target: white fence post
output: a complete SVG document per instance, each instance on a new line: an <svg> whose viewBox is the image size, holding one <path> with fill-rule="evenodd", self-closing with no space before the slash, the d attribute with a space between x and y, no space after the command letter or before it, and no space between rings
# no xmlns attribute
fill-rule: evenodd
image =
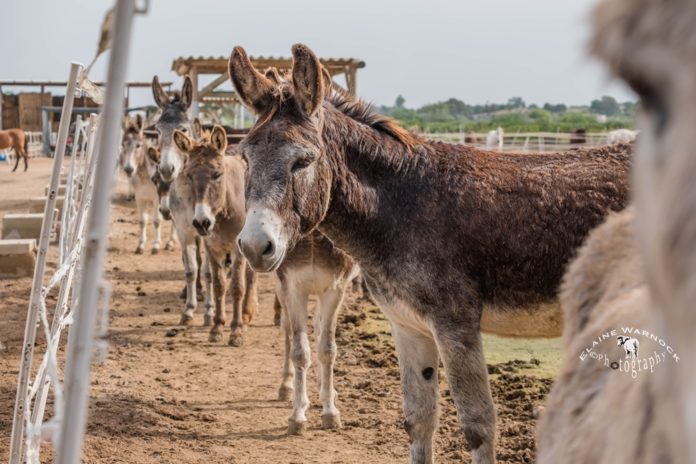
<svg viewBox="0 0 696 464"><path fill-rule="evenodd" d="M28 406L27 402L28 382L30 377L37 326L37 319L44 276L52 223L61 171L72 111L78 75L83 65L72 63L61 115L58 137L54 159L50 188L45 208L39 244L38 254L32 282L32 287L26 321L24 341L15 407L14 412L12 433L10 445L10 464L20 464L22 453L22 443L24 428L25 411Z"/></svg>
<svg viewBox="0 0 696 464"><path fill-rule="evenodd" d="M111 50L108 68L106 93L97 134L97 147L94 156L98 156L93 187L92 206L88 221L78 303L75 309L74 322L69 334L65 376L65 412L62 421L56 463L61 464L79 464L86 425L90 379L90 369L96 321L97 298L103 271L103 265L110 214L110 197L118 151L124 100L123 95L131 36L131 29L135 5L134 0L117 0Z"/></svg>

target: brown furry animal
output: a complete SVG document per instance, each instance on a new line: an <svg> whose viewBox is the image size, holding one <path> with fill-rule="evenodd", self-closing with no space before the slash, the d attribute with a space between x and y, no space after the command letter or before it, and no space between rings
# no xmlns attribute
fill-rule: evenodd
<svg viewBox="0 0 696 464"><path fill-rule="evenodd" d="M23 130L18 128L13 129L0 130L0 150L2 150L10 148L14 150L15 154L15 165L11 172L15 172L18 166L20 158L24 158L24 171L27 171L28 167L28 160L27 141L26 136Z"/></svg>
<svg viewBox="0 0 696 464"><path fill-rule="evenodd" d="M626 206L631 145L573 150L564 153L523 155L479 150L473 147L424 141L360 102L330 91L328 79L318 59L306 46L296 44L291 79L280 83L256 71L242 48L235 48L230 59L230 75L240 99L260 117L239 148L249 163L246 222L239 238L240 248L256 271L273 272L300 239L317 229L359 263L371 293L390 320L398 354L404 398L405 427L409 437L412 463L432 462L432 437L438 422L438 366L442 358L453 400L475 464L494 462L495 415L481 345L481 329L508 335L557 335L561 330L555 295L566 265L589 231L603 220L608 210L619 210Z"/></svg>
<svg viewBox="0 0 696 464"><path fill-rule="evenodd" d="M696 43L696 4L688 0L605 0L594 15L596 33L591 47L609 66L612 72L628 83L640 95L643 112L638 125L641 131L634 168L635 212L613 219L595 231L566 276L562 298L566 320L566 346L570 352L563 366L561 376L552 391L538 430L538 457L540 463L575 462L608 463L696 463L696 371L692 365L696 350L696 191L696 159L693 148L696 143ZM592 335L626 321L656 331L684 360L664 363L657 372L633 380L595 363L582 364L576 355L579 347L591 340ZM629 215L635 213L635 226Z"/></svg>

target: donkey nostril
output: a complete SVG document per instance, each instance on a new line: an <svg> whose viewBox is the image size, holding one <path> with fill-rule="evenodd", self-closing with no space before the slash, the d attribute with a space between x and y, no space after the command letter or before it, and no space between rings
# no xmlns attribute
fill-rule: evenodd
<svg viewBox="0 0 696 464"><path fill-rule="evenodd" d="M197 219L193 219L192 224L194 227L194 228L198 229L200 226L200 224L198 220Z"/></svg>
<svg viewBox="0 0 696 464"><path fill-rule="evenodd" d="M270 240L267 244L267 245L262 254L264 255L262 256L269 256L273 254L274 252L274 247L272 242Z"/></svg>
<svg viewBox="0 0 696 464"><path fill-rule="evenodd" d="M202 227L207 230L210 227L211 223L209 219L204 219L202 222Z"/></svg>

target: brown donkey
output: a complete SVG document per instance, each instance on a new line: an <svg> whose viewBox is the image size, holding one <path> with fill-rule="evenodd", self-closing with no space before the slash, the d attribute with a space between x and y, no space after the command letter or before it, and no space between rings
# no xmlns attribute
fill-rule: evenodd
<svg viewBox="0 0 696 464"><path fill-rule="evenodd" d="M13 129L0 130L0 150L13 149L15 153L15 165L11 172L15 172L19 164L20 157L24 159L24 171L27 171L28 167L28 161L27 142L25 134L23 130L18 128Z"/></svg>
<svg viewBox="0 0 696 464"><path fill-rule="evenodd" d="M239 148L249 163L246 222L239 238L240 248L256 271L275 271L299 239L317 228L359 264L372 294L390 320L398 354L404 398L405 427L409 435L412 463L432 462L432 437L438 421L438 367L441 358L461 423L475 463L494 463L495 413L487 379L480 330L512 335L558 335L562 327L555 296L565 266L590 229L600 223L609 210L623 209L627 200L630 146L624 145L551 154L511 154L478 150L474 147L423 141L361 103L331 92L329 79L315 55L304 45L295 45L291 82L278 84L255 70L243 49L235 48L230 59L230 75L240 99L260 117Z"/></svg>
<svg viewBox="0 0 696 464"><path fill-rule="evenodd" d="M247 265L246 258L237 250L236 239L245 221L244 192L246 166L240 156L226 156L227 137L223 127L215 126L210 134L205 134L196 142L179 130L174 130L173 141L177 148L188 156L182 172L190 187L193 210L192 225L203 239L212 277L212 292L215 310L214 324L210 333L210 341L219 341L222 337L222 329L225 323L225 298L227 290L227 275L226 262L231 261L231 285L233 305L233 313L229 345L241 346L243 329L250 321L257 307L257 276Z"/></svg>

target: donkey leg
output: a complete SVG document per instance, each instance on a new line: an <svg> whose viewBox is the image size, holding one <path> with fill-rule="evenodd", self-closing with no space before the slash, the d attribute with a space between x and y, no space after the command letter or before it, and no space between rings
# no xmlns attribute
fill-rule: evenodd
<svg viewBox="0 0 696 464"><path fill-rule="evenodd" d="M286 310L282 310L282 326L284 338L284 354L282 372L282 378L278 393L278 399L281 401L286 401L290 400L294 390L293 386L295 373L294 367L290 360L291 348L292 347L291 340L292 330L289 317Z"/></svg>
<svg viewBox="0 0 696 464"><path fill-rule="evenodd" d="M196 259L198 266L198 271L196 275L196 288L198 296L202 296L202 282L201 278L200 271L204 268L202 264L206 257L204 251L204 244L202 239L199 235L195 237L196 249Z"/></svg>
<svg viewBox="0 0 696 464"><path fill-rule="evenodd" d="M182 248L182 254L185 268L186 288L186 304L185 311L181 314L180 325L189 325L193 319L193 315L197 306L197 302L196 283L195 278L198 273L198 264L196 258L196 249L195 244L188 244Z"/></svg>
<svg viewBox="0 0 696 464"><path fill-rule="evenodd" d="M140 212L140 219L139 223L140 229L140 236L137 247L135 251L136 254L142 254L144 250L144 246L146 241L147 236L147 232L148 214L144 206L141 210L140 204L138 208Z"/></svg>
<svg viewBox="0 0 696 464"><path fill-rule="evenodd" d="M171 251L175 249L175 246L177 242L175 226L173 222L174 221L170 221L171 225L170 234L169 238L165 246L165 250Z"/></svg>
<svg viewBox="0 0 696 464"><path fill-rule="evenodd" d="M248 265L245 258L244 260L245 266L245 283L243 307L243 322L245 326L249 324L257 310L258 306L258 281L257 274Z"/></svg>
<svg viewBox="0 0 696 464"><path fill-rule="evenodd" d="M210 262L206 256L203 260L203 267L206 287L204 309L204 326L212 326L215 312L215 307L213 297L213 283Z"/></svg>
<svg viewBox="0 0 696 464"><path fill-rule="evenodd" d="M153 226L154 224L154 233L155 237L151 251L151 254L158 254L160 250L161 244L161 223L162 217L157 206L154 209Z"/></svg>
<svg viewBox="0 0 696 464"><path fill-rule="evenodd" d="M404 398L403 407L405 419L404 427L409 436L410 442L410 464L429 464L433 462L432 449L432 440L439 418L439 408L438 404L439 394L438 372L439 362L437 347L432 337L423 332L392 322L392 330L399 362L401 382Z"/></svg>
<svg viewBox="0 0 696 464"><path fill-rule="evenodd" d="M25 173L28 169L28 159L29 157L27 152L22 148L22 155L24 159L24 171Z"/></svg>
<svg viewBox="0 0 696 464"><path fill-rule="evenodd" d="M130 201L134 199L135 195L134 191L135 191L133 183L132 178L128 177L128 187L127 200Z"/></svg>
<svg viewBox="0 0 696 464"><path fill-rule="evenodd" d="M457 410L459 420L472 454L472 463L477 464L495 463L494 451L495 433L495 410L489 386L480 332L476 329L462 329L464 325L457 323L454 334L452 328L452 321L435 326L436 339L445 369L451 394Z"/></svg>
<svg viewBox="0 0 696 464"><path fill-rule="evenodd" d="M215 311L214 324L210 331L209 338L209 342L218 342L222 340L222 334L225 323L225 298L227 290L227 279L226 272L223 261L219 259L206 249L206 254L211 270L213 285L213 299L215 306Z"/></svg>
<svg viewBox="0 0 696 464"><path fill-rule="evenodd" d="M319 364L320 388L320 399L323 405L321 417L322 421L322 428L326 429L341 428L340 413L335 404L337 394L333 382L333 370L337 349L335 339L335 334L338 313L345 293L343 288L326 290L319 298L316 314L318 329L315 333L317 334L317 349Z"/></svg>
<svg viewBox="0 0 696 464"><path fill-rule="evenodd" d="M273 309L274 309L274 324L277 328L281 325L282 307L280 302L278 296L277 292L276 292Z"/></svg>
<svg viewBox="0 0 696 464"><path fill-rule="evenodd" d="M229 342L229 346L241 346L243 341L243 333L244 321L242 313L242 308L243 304L246 274L245 275L246 261L238 251L233 260L231 275L231 292L233 308L233 315L231 325L231 332Z"/></svg>
<svg viewBox="0 0 696 464"><path fill-rule="evenodd" d="M292 287L288 287L283 305L285 313L288 317L292 335L291 357L295 371L294 383L293 411L288 420L288 435L300 434L306 429L306 411L309 406L306 384L307 374L311 361L310 347L307 332L307 295Z"/></svg>

